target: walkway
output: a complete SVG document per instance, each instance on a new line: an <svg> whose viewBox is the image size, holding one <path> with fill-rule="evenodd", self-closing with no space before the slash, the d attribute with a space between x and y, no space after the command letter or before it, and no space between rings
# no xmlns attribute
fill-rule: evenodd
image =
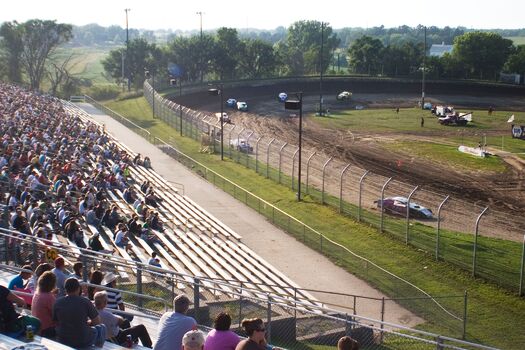
<svg viewBox="0 0 525 350"><path fill-rule="evenodd" d="M264 217L206 181L180 164L138 135L91 105L86 103L76 104L88 113L98 122L105 124L106 130L121 142L136 152L151 158L154 169L167 180L183 184L187 196L241 235L245 244L303 288L331 291L380 298L385 296L361 280L337 266L322 255L299 242L267 221ZM412 327L423 320L396 304L386 303L385 321ZM381 303L376 301L366 302L360 301L356 307L358 315L380 319ZM312 294L324 303L351 306L353 302L351 298L312 292Z"/></svg>

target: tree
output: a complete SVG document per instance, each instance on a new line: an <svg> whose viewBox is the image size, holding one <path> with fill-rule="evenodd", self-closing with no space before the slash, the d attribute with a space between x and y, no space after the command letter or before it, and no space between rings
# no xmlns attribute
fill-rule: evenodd
<svg viewBox="0 0 525 350"><path fill-rule="evenodd" d="M501 70L504 64L507 60L511 52L513 44L511 40L507 39L496 33L475 31L464 34L455 38L454 43L453 56L459 61L464 64L471 75L483 79L483 77L495 78L497 73Z"/></svg>
<svg viewBox="0 0 525 350"><path fill-rule="evenodd" d="M253 40L246 40L242 43L243 48L239 63L242 71L251 79L256 79L272 75L277 68L278 60L273 49L272 45L259 39Z"/></svg>
<svg viewBox="0 0 525 350"><path fill-rule="evenodd" d="M509 73L513 73L524 74L525 72L525 45L519 45L516 49L514 53L510 55L507 61L504 66L504 71Z"/></svg>
<svg viewBox="0 0 525 350"><path fill-rule="evenodd" d="M110 51L109 56L105 58L102 62L105 71L118 82L122 82L122 65L123 57L125 57L125 64L130 74L131 83L137 88L143 85L144 79L145 68L154 74L159 72L159 68L167 65L160 49L154 44L150 44L143 38L137 38L129 41L129 50L126 57L126 48L121 48Z"/></svg>
<svg viewBox="0 0 525 350"><path fill-rule="evenodd" d="M285 40L278 43L277 48L278 53L281 57L287 73L293 75L318 74L322 71L326 71L330 63L331 54L335 48L337 48L340 42L330 26L325 23L314 21L299 21L294 23L288 28L288 32ZM323 55L322 59L323 65L324 66L320 67L321 40L323 43ZM321 33L323 33L323 38L321 39Z"/></svg>
<svg viewBox="0 0 525 350"><path fill-rule="evenodd" d="M225 78L231 79L235 78L235 71L237 67L240 55L241 47L241 41L239 40L237 30L233 28L222 27L217 32L216 39L215 52L212 60L214 69L221 80Z"/></svg>
<svg viewBox="0 0 525 350"><path fill-rule="evenodd" d="M165 54L168 61L176 64L182 68L184 72L184 80L193 81L200 79L200 75L201 69L204 75L210 71L210 62L212 62L215 50L214 48L215 42L212 36L204 34L202 40L198 34L189 38L178 36L168 44Z"/></svg>
<svg viewBox="0 0 525 350"><path fill-rule="evenodd" d="M22 82L22 77L20 59L23 48L21 37L21 31L18 23L16 22L4 22L0 28L0 35L2 39L1 45L3 50L7 77L10 82Z"/></svg>
<svg viewBox="0 0 525 350"><path fill-rule="evenodd" d="M60 45L70 40L72 36L72 26L68 24L57 24L56 21L44 20L31 20L19 25L21 42L22 42L21 63L29 78L31 88L38 90L45 72L46 62L55 49Z"/></svg>
<svg viewBox="0 0 525 350"><path fill-rule="evenodd" d="M357 73L369 73L371 74L379 72L380 66L382 61L383 45L380 40L367 36L363 36L356 40L348 50L349 58L350 58L349 63Z"/></svg>

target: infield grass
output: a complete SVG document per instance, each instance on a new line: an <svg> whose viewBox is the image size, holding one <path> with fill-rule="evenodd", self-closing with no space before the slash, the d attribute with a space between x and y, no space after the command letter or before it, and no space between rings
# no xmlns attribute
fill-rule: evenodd
<svg viewBox="0 0 525 350"><path fill-rule="evenodd" d="M153 120L151 116L151 109L143 97L106 104L111 108L127 117L148 130L154 135L167 141L171 138L180 150L215 171L302 221L330 238L383 267L417 285L433 295L462 295L465 290L469 293L467 339L507 349L522 349L525 342L525 299L517 297L516 294L480 279L472 278L469 273L445 262L436 262L428 252L422 249L411 248L387 234L380 234L376 229L341 215L332 207L321 205L311 197L307 196L301 204L296 201L295 194L289 187L280 185L249 169L230 160L221 161L219 156L199 153L200 143L185 137L178 137L178 132L157 119ZM398 287L387 280L376 280L376 276L367 276L368 270L363 267L347 263L345 259L347 254L330 250L325 247L325 254L333 259L336 263L387 292L394 290ZM430 320L418 328L440 333L448 330L437 323ZM469 242L457 242L457 249L467 251ZM458 312L458 304L449 306ZM502 240L489 240L488 244ZM314 242L307 242L308 246L314 246ZM503 253L508 249L501 245ZM458 337L457 330L451 334ZM514 244L512 249L518 248ZM467 240L466 235L462 239Z"/></svg>

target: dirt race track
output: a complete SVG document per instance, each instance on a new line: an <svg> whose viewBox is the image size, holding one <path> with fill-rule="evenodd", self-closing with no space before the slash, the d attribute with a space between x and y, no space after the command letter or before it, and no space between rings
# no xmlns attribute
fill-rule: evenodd
<svg viewBox="0 0 525 350"><path fill-rule="evenodd" d="M304 91L304 103L303 140L303 160L315 150L327 156L317 160L318 165L312 165L311 184L316 185L321 183L321 168L327 157L334 157L332 181L327 181L326 191L339 195L339 181L336 176L347 162L359 167L350 171L345 182L345 199L356 202L357 183L365 168L374 174L366 181L369 185L365 188L363 205L370 208L379 195L381 186L387 178L394 177L395 181L388 187L387 195L408 195L413 186L418 185L425 189L417 192L414 199L436 212L437 206L446 195L451 195L452 199L443 215L446 228L471 233L477 215L485 205L491 209L479 234L521 241L525 227L525 166L523 158L507 154L499 154L508 164L505 174L493 174L485 172L461 172L455 169L416 158L392 153L381 147L383 142L408 139L430 141L428 133L377 132L370 130L363 132L353 132L349 130L330 130L321 128L310 120L319 103L319 81L311 81L258 86L226 87L224 99L231 97L248 102L250 112L238 112L225 108L229 113L237 129L246 128L267 139L275 138L290 145L283 153L289 158L289 165L284 164L283 172L290 174L293 150L297 142L298 118L290 117L290 111L285 111L283 105L277 102L277 93L284 91ZM339 80L326 80L323 85L325 106L331 110L355 108L358 104L366 108L415 107L419 99L421 86L419 82L395 82L372 80ZM427 101L453 105L459 108L485 108L492 106L499 110L525 111L525 89L521 87L466 83L428 83L426 91ZM212 114L217 111L217 101L204 91L172 99L190 108ZM352 102L339 104L335 99L336 93L343 90L353 91ZM270 162L273 166L278 163L278 149L272 149Z"/></svg>

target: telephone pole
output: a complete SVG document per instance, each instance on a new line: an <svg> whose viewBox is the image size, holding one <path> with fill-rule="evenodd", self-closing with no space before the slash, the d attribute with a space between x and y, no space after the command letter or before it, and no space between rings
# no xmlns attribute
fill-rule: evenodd
<svg viewBox="0 0 525 350"><path fill-rule="evenodd" d="M127 80L128 92L130 92L131 84L130 71L128 67L127 62L129 62L129 36L128 17L128 12L132 9L127 8L125 9L126 17L126 53L125 57L126 67L126 72Z"/></svg>

